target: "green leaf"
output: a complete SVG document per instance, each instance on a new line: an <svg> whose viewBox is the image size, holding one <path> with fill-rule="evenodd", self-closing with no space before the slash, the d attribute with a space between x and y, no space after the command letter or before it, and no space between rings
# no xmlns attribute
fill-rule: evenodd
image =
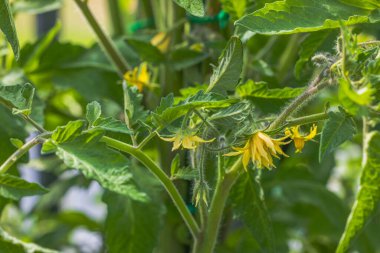
<svg viewBox="0 0 380 253"><path fill-rule="evenodd" d="M186 47L187 48L178 48L173 51L170 55L169 62L168 62L173 69L177 71L188 68L205 60L209 55L208 53L196 51Z"/></svg>
<svg viewBox="0 0 380 253"><path fill-rule="evenodd" d="M18 148L17 149L21 148L24 144L25 143L21 140L16 138L11 138L10 141L14 147Z"/></svg>
<svg viewBox="0 0 380 253"><path fill-rule="evenodd" d="M127 86L123 88L125 89L124 94L124 98L127 117L130 126L136 125L135 124L139 121L143 121L147 118L148 112L144 110L144 108L142 104L143 99L143 95L139 92L136 86Z"/></svg>
<svg viewBox="0 0 380 253"><path fill-rule="evenodd" d="M32 243L27 243L20 240L12 236L2 229L0 227L0 252L5 253L26 253L24 252L31 253L58 253L58 251L53 250L44 248Z"/></svg>
<svg viewBox="0 0 380 253"><path fill-rule="evenodd" d="M264 201L263 192L259 181L255 176L253 171L250 171L240 176L240 177L234 186L232 190L230 198L232 202L233 209L239 219L242 219L243 221L248 227L261 248L261 252L274 252L274 235L271 220Z"/></svg>
<svg viewBox="0 0 380 253"><path fill-rule="evenodd" d="M217 94L211 93L204 93L203 91L199 91L198 93L182 101L177 104L173 105L174 99L172 94L162 99L160 105L153 114L154 119L156 120L159 125L166 125L172 122L180 117L185 115L189 110L199 108L221 108L226 107L237 101L234 99L223 99L224 97Z"/></svg>
<svg viewBox="0 0 380 253"><path fill-rule="evenodd" d="M380 199L380 132L372 132L366 137L365 146L365 150L363 156L363 169L360 180L360 185L359 190L347 221L345 229L342 235L338 246L336 252L341 253L347 252L353 240L362 230L365 225L368 221L371 215L376 208Z"/></svg>
<svg viewBox="0 0 380 253"><path fill-rule="evenodd" d="M370 18L371 10L366 9L361 6L357 6L349 5L339 0L284 0L266 4L263 8L241 18L236 24L244 27L253 32L264 34L289 34L303 32L309 32L332 28L336 28L340 27L340 20L342 20L344 25L350 25L370 22Z"/></svg>
<svg viewBox="0 0 380 253"><path fill-rule="evenodd" d="M94 102L89 103L86 108L86 118L90 126L93 126L94 122L99 119L99 118L101 115L101 105L96 101L92 101Z"/></svg>
<svg viewBox="0 0 380 253"><path fill-rule="evenodd" d="M171 168L170 172L171 177L175 176L175 175L178 171L180 167L180 157L178 153L177 153L175 157L173 159L171 163Z"/></svg>
<svg viewBox="0 0 380 253"><path fill-rule="evenodd" d="M165 61L165 56L158 48L153 45L148 41L141 40L135 39L130 38L125 40L128 45L135 50L136 50L137 54L140 56L141 60L153 63L159 63Z"/></svg>
<svg viewBox="0 0 380 253"><path fill-rule="evenodd" d="M46 12L55 10L60 8L62 4L62 0L17 0L13 2L12 8L15 13L19 12L23 12L31 14L38 14Z"/></svg>
<svg viewBox="0 0 380 253"><path fill-rule="evenodd" d="M107 205L108 211L105 223L105 240L107 247L107 252L112 253L133 253L137 252L142 253L149 253L154 252L159 235L163 217L164 209L159 201L160 197L155 198L152 196L148 202L139 202L123 196L108 192L104 195L103 200Z"/></svg>
<svg viewBox="0 0 380 253"><path fill-rule="evenodd" d="M174 0L177 4L183 8L191 14L195 16L204 16L205 14L204 6L203 4L203 0Z"/></svg>
<svg viewBox="0 0 380 253"><path fill-rule="evenodd" d="M380 8L380 2L377 0L359 0L361 1L353 0L339 0L342 2L349 5L355 6L361 8L370 10L374 10L378 8Z"/></svg>
<svg viewBox="0 0 380 253"><path fill-rule="evenodd" d="M73 140L66 142L54 143L57 149L56 153L63 161L68 166L80 170L87 178L96 180L105 188L120 194L125 195L137 201L145 201L147 197L145 193L140 192L135 185L134 180L128 166L128 160L120 153L110 149L103 143L99 142L102 133L96 132L84 133L78 136Z"/></svg>
<svg viewBox="0 0 380 253"><path fill-rule="evenodd" d="M319 148L319 161L322 161L325 155L331 152L344 142L351 139L356 133L356 126L354 121L351 116L346 113L340 106L338 111L334 111L332 110L328 112L329 119L325 123L321 135L320 143Z"/></svg>
<svg viewBox="0 0 380 253"><path fill-rule="evenodd" d="M227 91L234 91L237 84L238 84L242 70L243 62L243 47L242 43L239 38L235 37L231 37L226 47L223 51L220 57L218 62L218 66L214 68L213 73L210 79L210 83L207 92L212 91L218 91L224 93Z"/></svg>
<svg viewBox="0 0 380 253"><path fill-rule="evenodd" d="M21 85L22 84L15 85L5 86L0 83L0 103L1 103L12 109L13 113L16 114L21 113L28 116L31 112L32 103L35 89L32 85L28 83Z"/></svg>
<svg viewBox="0 0 380 253"><path fill-rule="evenodd" d="M289 99L294 98L300 95L305 89L304 87L300 88L293 88L289 87L281 88L269 89L267 83L263 82L256 82L249 80L248 82L237 87L236 92L239 97L246 98L255 98L278 99Z"/></svg>
<svg viewBox="0 0 380 253"><path fill-rule="evenodd" d="M0 177L0 196L14 200L17 200L21 198L26 196L30 196L44 194L48 192L48 190L40 185L35 183L31 183L24 180L18 177L13 176L8 174L1 174Z"/></svg>
<svg viewBox="0 0 380 253"><path fill-rule="evenodd" d="M5 35L9 43L10 43L16 59L18 59L20 54L20 50L19 43L13 18L11 10L9 4L8 0L0 0L0 29Z"/></svg>
<svg viewBox="0 0 380 253"><path fill-rule="evenodd" d="M111 117L106 117L108 118L100 118L96 121L95 122L93 126L94 129L102 129L102 130L114 132L127 134L131 134L133 132L126 126L127 125L119 120L118 120Z"/></svg>
<svg viewBox="0 0 380 253"><path fill-rule="evenodd" d="M219 1L221 2L223 9L224 10L235 20L240 18L245 14L247 5L247 0L238 0L240 1L232 0L223 0Z"/></svg>

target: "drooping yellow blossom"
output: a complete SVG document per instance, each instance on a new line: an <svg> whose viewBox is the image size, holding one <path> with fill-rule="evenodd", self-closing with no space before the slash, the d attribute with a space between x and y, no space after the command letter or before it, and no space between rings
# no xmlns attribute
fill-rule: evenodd
<svg viewBox="0 0 380 253"><path fill-rule="evenodd" d="M242 161L243 165L246 170L250 160L260 169L264 167L270 169L275 166L273 163L273 157L279 158L278 154L288 157L281 149L280 145L284 145L289 142L283 142L288 136L278 139L273 139L268 135L262 132L256 132L249 138L244 147L241 148L237 147L232 148L237 152L231 152L224 155L227 156L234 156L242 154L243 156Z"/></svg>
<svg viewBox="0 0 380 253"><path fill-rule="evenodd" d="M171 39L170 38L167 33L161 32L159 32L151 39L150 43L158 48L162 53L166 53L168 51Z"/></svg>
<svg viewBox="0 0 380 253"><path fill-rule="evenodd" d="M316 136L317 132L317 127L315 124L310 128L310 132L308 135L304 136L302 136L299 132L299 126L292 127L289 129L288 127L285 131L285 134L291 138L292 139L293 139L296 149L296 153L302 152L302 150L304 146L306 141L308 141L312 139Z"/></svg>
<svg viewBox="0 0 380 253"><path fill-rule="evenodd" d="M205 140L200 137L190 133L189 134L178 132L177 134L172 137L164 138L166 137L159 137L164 140L169 142L173 142L173 146L172 151L175 150L179 149L181 146L186 149L195 149L198 147L199 143L206 143L211 142L215 140L215 138L209 140Z"/></svg>
<svg viewBox="0 0 380 253"><path fill-rule="evenodd" d="M136 67L132 70L126 72L124 76L125 80L130 84L137 87L140 92L142 92L144 87L149 85L150 83L150 75L148 70L148 66L146 62L144 62L138 67Z"/></svg>

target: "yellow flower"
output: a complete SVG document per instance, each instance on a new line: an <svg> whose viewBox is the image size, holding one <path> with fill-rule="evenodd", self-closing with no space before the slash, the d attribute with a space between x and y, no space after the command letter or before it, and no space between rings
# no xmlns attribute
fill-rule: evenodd
<svg viewBox="0 0 380 253"><path fill-rule="evenodd" d="M144 87L144 86L148 86L150 82L150 75L148 71L148 66L146 62L143 62L139 67L135 67L133 70L129 71L126 72L124 76L125 80L130 84L137 87L141 93Z"/></svg>
<svg viewBox="0 0 380 253"><path fill-rule="evenodd" d="M243 165L246 170L250 160L260 169L264 167L270 169L275 166L273 163L273 157L279 158L278 154L288 157L281 149L280 145L284 145L289 142L283 142L284 139L288 138L288 136L278 139L274 139L262 132L257 132L252 135L246 143L244 147L241 148L237 147L231 147L237 152L230 152L224 156L234 156L238 155L243 154Z"/></svg>
<svg viewBox="0 0 380 253"><path fill-rule="evenodd" d="M150 42L152 45L157 47L162 53L166 53L168 51L171 40L167 33L161 32L159 32L152 38Z"/></svg>
<svg viewBox="0 0 380 253"><path fill-rule="evenodd" d="M211 142L215 140L215 138L209 140L205 140L195 135L191 134L184 134L180 132L177 133L177 134L172 137L164 138L166 137L159 137L165 141L173 142L173 146L172 151L175 150L179 149L182 144L182 148L189 149L195 149L198 147L199 143L206 143Z"/></svg>
<svg viewBox="0 0 380 253"><path fill-rule="evenodd" d="M299 126L292 127L289 129L288 127L285 131L285 134L295 141L294 142L296 149L296 153L302 152L302 150L304 146L306 141L308 141L312 139L316 136L317 132L317 127L314 123L313 125L310 129L310 133L308 135L304 136L302 136L299 132Z"/></svg>

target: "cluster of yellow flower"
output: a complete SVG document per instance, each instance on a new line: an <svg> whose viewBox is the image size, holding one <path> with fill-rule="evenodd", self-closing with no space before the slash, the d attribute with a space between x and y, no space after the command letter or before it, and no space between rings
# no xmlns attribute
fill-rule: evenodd
<svg viewBox="0 0 380 253"><path fill-rule="evenodd" d="M280 146L282 145L289 144L293 139L297 153L301 152L306 142L314 138L317 133L317 126L313 124L308 135L301 135L299 131L299 126L292 127L285 130L285 134L282 138L276 139L272 138L267 134L261 131L255 132L247 141L243 147L231 147L236 151L225 154L225 156L232 156L243 155L242 160L244 168L247 169L250 160L258 169L265 168L269 169L274 168L273 157L277 158L281 155L288 157L283 151ZM172 137L167 138L161 137L163 140L173 142L173 150L179 149L181 146L186 149L195 149L201 143L211 142L215 139L207 140L203 139L190 132L187 133L179 132ZM292 140L284 141L289 138Z"/></svg>

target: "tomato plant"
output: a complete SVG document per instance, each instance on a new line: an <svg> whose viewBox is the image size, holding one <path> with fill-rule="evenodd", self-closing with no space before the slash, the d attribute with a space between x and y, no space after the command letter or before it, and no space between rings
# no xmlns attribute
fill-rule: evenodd
<svg viewBox="0 0 380 253"><path fill-rule="evenodd" d="M89 6L96 0L74 0L73 16L81 15L87 23L78 18L77 26L89 26L98 41L89 47L58 39L64 24L59 22L38 40L20 45L14 20L23 12L38 14L61 9L64 0L0 0L1 55L0 80L0 212L0 252L108 252L112 253L175 252L209 253L214 252L379 252L380 148L380 57L379 26L380 1L376 0L286 0L280 1L248 0L205 0L107 1L111 28L106 30ZM80 228L97 237L95 245L77 239ZM68 199L68 194L77 191L91 192L83 203L77 198ZM24 171L35 171L40 180L28 180ZM29 211L23 207L29 196L35 196ZM74 201L83 209L69 209Z"/></svg>

